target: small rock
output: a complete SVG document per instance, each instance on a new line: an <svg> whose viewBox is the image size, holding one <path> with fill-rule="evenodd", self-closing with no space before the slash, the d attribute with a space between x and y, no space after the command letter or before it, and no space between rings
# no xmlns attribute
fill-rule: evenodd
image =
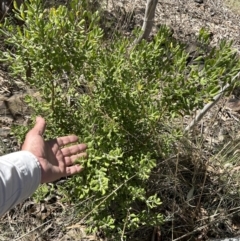
<svg viewBox="0 0 240 241"><path fill-rule="evenodd" d="M10 126L12 124L13 124L14 119L12 118L14 117L8 116L0 116L0 123L5 124L5 125Z"/></svg>
<svg viewBox="0 0 240 241"><path fill-rule="evenodd" d="M226 103L226 107L232 110L233 111L238 112L239 114L240 110L240 100L235 99L231 99Z"/></svg>
<svg viewBox="0 0 240 241"><path fill-rule="evenodd" d="M212 15L210 16L214 16L215 14L215 12L213 11L209 13Z"/></svg>
<svg viewBox="0 0 240 241"><path fill-rule="evenodd" d="M4 128L0 128L0 137L4 137L5 138L9 136L10 134L10 130L11 132L10 128L6 127L2 127Z"/></svg>

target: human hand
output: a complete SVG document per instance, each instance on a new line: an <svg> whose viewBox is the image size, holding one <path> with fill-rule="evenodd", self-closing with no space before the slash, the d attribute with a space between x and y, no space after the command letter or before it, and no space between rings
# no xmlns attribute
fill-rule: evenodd
<svg viewBox="0 0 240 241"><path fill-rule="evenodd" d="M82 171L82 166L73 163L78 158L83 158L87 157L86 151L87 147L85 144L77 144L72 146L64 147L65 146L78 141L78 137L74 135L67 136L61 137L47 141L44 141L42 136L44 133L46 125L45 120L41 117L37 117L35 126L27 134L24 143L22 146L22 150L28 151L35 155L38 160L40 164L42 173L41 182L42 183L52 182L61 178L64 177L76 174Z"/></svg>

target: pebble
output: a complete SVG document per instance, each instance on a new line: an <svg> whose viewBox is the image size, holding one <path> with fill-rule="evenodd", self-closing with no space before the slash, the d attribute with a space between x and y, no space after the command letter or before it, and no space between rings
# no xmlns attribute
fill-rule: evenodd
<svg viewBox="0 0 240 241"><path fill-rule="evenodd" d="M0 129L0 136L1 138L5 138L9 136L10 134L11 129L8 127L3 127L1 128Z"/></svg>

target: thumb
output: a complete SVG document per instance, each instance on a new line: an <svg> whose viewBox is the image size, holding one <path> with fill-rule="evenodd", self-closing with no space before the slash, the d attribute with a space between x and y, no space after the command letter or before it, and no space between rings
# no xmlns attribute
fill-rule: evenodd
<svg viewBox="0 0 240 241"><path fill-rule="evenodd" d="M46 127L46 123L44 119L45 118L43 118L39 116L37 117L36 118L36 122L34 126L31 131L32 134L34 134L42 136L44 133Z"/></svg>

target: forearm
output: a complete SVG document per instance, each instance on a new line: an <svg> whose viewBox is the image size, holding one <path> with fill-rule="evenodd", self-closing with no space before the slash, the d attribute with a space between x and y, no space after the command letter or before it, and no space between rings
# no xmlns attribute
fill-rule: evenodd
<svg viewBox="0 0 240 241"><path fill-rule="evenodd" d="M21 151L13 153L0 157L0 216L20 202L25 199L32 195L39 185L41 181L41 169L37 159L34 155L29 152L25 151Z"/></svg>

